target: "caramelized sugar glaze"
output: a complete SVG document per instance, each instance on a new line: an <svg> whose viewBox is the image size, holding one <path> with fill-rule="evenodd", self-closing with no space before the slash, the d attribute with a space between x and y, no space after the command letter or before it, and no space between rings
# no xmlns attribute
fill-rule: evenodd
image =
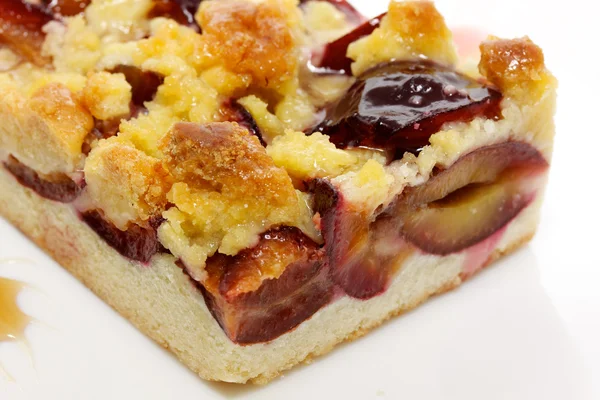
<svg viewBox="0 0 600 400"><path fill-rule="evenodd" d="M328 177L315 177L294 183L312 196L316 223L323 242L300 229L283 224L271 227L260 235L256 244L233 255L217 253L207 258L204 279L199 279L190 265L178 263L202 293L210 311L231 340L242 345L270 341L294 328L339 296L368 299L384 292L405 260L415 253L443 255L465 251L502 229L536 197L536 191L526 189L532 178L543 173L548 167L546 160L533 146L523 142L508 142L483 147L464 155L447 168L436 167L429 181L421 186L407 189L389 205L369 214L357 210L344 192ZM346 56L349 44L374 32L380 25L384 14L368 22L344 0L329 0L331 4L343 11L356 28L314 52L311 62L319 68L308 68L313 74L346 76L351 84L345 93L322 107L321 118L305 133L323 132L338 149L376 149L387 155L387 163L400 159L407 153L419 154L430 142L430 137L448 123L469 122L479 117L496 121L502 118L500 107L503 95L500 89L488 82L465 75L450 67L429 60L385 62L352 77L351 59ZM42 26L51 20L77 14L90 2L70 0L44 1L46 8L15 2L0 1L0 35L5 43L13 43L26 32L35 31L18 49L22 57L38 65L48 65L40 50L43 40ZM165 220L159 215L119 228L99 209L86 209L81 212L82 220L123 256L146 264L158 251L164 251L157 232ZM149 113L145 103L152 101L168 77L133 66L118 65L109 71L122 74L132 91L129 114L114 120L102 121L94 117L93 127L84 143L88 154L94 140L119 136L119 122ZM68 175L41 175L10 155L3 165L21 184L54 201L70 203L80 196L86 184ZM233 92L219 110L224 121L235 121L259 139L260 154L273 139L263 129L267 124L257 119ZM194 17L201 0L156 0L148 15L165 16L201 32ZM222 183L199 178L198 187L214 185L219 191L230 190ZM208 135L190 139L190 148L201 148ZM481 209L481 223L472 222L467 212ZM257 76L265 73L252 62L247 66ZM167 210L176 207L172 199L163 199ZM6 286L5 296L16 295L15 287ZM216 24L229 22L217 18L209 22ZM17 16L27 15L24 27ZM260 82L268 87L272 75ZM243 149L248 155L254 143ZM200 164L190 174L205 167Z"/></svg>

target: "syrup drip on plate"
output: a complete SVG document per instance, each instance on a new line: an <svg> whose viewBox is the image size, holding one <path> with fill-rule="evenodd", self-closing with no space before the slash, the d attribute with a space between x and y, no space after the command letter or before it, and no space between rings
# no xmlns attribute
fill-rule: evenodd
<svg viewBox="0 0 600 400"><path fill-rule="evenodd" d="M5 341L20 341L24 339L24 333L26 328L33 319L22 312L17 303L17 298L24 285L20 282L4 278L0 278L0 342Z"/></svg>
<svg viewBox="0 0 600 400"><path fill-rule="evenodd" d="M25 337L25 331L27 327L34 319L22 311L18 305L17 300L20 293L27 285L21 282L8 278L0 277L0 344L4 342L16 342L24 347L28 352L32 362L30 350ZM0 379L4 378L14 382L13 378L4 367L0 359ZM0 264L18 264L24 260L0 260Z"/></svg>

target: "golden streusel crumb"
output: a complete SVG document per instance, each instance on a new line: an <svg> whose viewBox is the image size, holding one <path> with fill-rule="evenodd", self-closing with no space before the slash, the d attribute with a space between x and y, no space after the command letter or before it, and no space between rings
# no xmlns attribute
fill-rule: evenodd
<svg viewBox="0 0 600 400"><path fill-rule="evenodd" d="M81 156L81 149L84 139L93 127L93 118L80 101L68 88L59 83L52 83L43 87L33 94L29 101L29 107L32 112L43 119L49 127L51 132L55 135L55 139L63 146L63 151L68 154L74 166L79 164L79 160ZM38 146L44 141L34 145Z"/></svg>
<svg viewBox="0 0 600 400"><path fill-rule="evenodd" d="M163 107L154 105L152 111L147 114L140 114L137 118L129 120L122 120L119 129L119 136L121 140L128 141L137 148L149 155L155 157L161 157L161 153L158 147L158 141L166 134L173 124L181 120L176 117L168 107Z"/></svg>
<svg viewBox="0 0 600 400"><path fill-rule="evenodd" d="M219 65L208 69L201 74L201 79L217 90L222 96L233 97L240 97L236 95L243 93L243 91L249 87L251 83L251 77L247 75L240 75L236 74L222 66Z"/></svg>
<svg viewBox="0 0 600 400"><path fill-rule="evenodd" d="M102 44L101 37L89 27L82 14L75 17L69 18L63 23L56 21L52 21L43 28L47 34L42 53L52 57L54 68L59 72L73 72L83 74L94 68L101 56L101 48Z"/></svg>
<svg viewBox="0 0 600 400"><path fill-rule="evenodd" d="M325 1L309 1L304 6L304 24L309 35L311 42L315 45L325 44L334 40L344 35L352 29L352 25L345 15L335 4Z"/></svg>
<svg viewBox="0 0 600 400"><path fill-rule="evenodd" d="M309 229L306 224L312 217L312 212L308 209L303 195L296 192L288 175L283 169L276 167L257 138L235 123L224 122L207 124L177 123L161 142L161 149L165 155L165 163L177 182L169 194L169 201L176 206L162 214L167 220L159 230L159 238L166 247L193 269L194 276L200 279L204 277L203 269L206 258L216 252L233 255L245 248L255 246L260 233L274 225L283 224ZM314 226L311 233L315 237Z"/></svg>
<svg viewBox="0 0 600 400"><path fill-rule="evenodd" d="M542 50L527 37L509 40L490 37L480 45L482 55L479 67L481 74L501 89L505 98L504 103L512 102L520 107L523 114L527 116L523 121L523 125L519 129L524 132L533 139L537 146L549 159L553 151L554 121L553 117L556 106L556 94L557 80L546 67ZM503 114L507 114L506 106Z"/></svg>
<svg viewBox="0 0 600 400"><path fill-rule="evenodd" d="M147 33L147 15L153 5L153 0L95 0L85 9L85 17L90 27L103 38L104 42L126 41L135 39L139 39Z"/></svg>
<svg viewBox="0 0 600 400"><path fill-rule="evenodd" d="M341 187L347 201L353 204L358 205L358 209L366 211L366 215L371 215L378 207L383 206L385 202L391 200L389 195L394 183L394 177L387 172L382 164L373 159L366 162L360 170L342 175L334 179Z"/></svg>
<svg viewBox="0 0 600 400"><path fill-rule="evenodd" d="M316 108L312 103L309 95L298 87L296 90L288 91L292 93L286 95L275 107L275 114L282 122L287 129L291 129L301 131L311 126L314 126L318 121Z"/></svg>
<svg viewBox="0 0 600 400"><path fill-rule="evenodd" d="M169 75L173 74L184 75L195 74L201 63L207 55L205 51L202 36L197 34L194 30L186 26L181 25L170 19L162 18L155 18L150 23L150 37L136 42L136 50L132 55L134 64L143 67L143 69L157 72L163 75Z"/></svg>
<svg viewBox="0 0 600 400"><path fill-rule="evenodd" d="M226 188L232 197L241 196L266 200L270 206L276 207L287 204L295 195L291 180L284 170L275 166L258 139L236 123L225 123L200 124L178 123L172 129L170 133L163 141L162 146L166 156L165 161L177 181L186 182L189 186L197 188L210 188L221 192Z"/></svg>
<svg viewBox="0 0 600 400"><path fill-rule="evenodd" d="M555 79L546 68L542 50L527 37L516 39L501 39L491 36L480 45L481 59L479 66L480 73L502 90L504 94L513 97L518 101L537 101L542 94L551 86L555 86Z"/></svg>
<svg viewBox="0 0 600 400"><path fill-rule="evenodd" d="M492 38L482 44L481 74L503 90L502 117L499 121L478 118L469 123L449 124L433 136L417 157L411 153L389 165L384 153L368 149L338 149L322 134L303 134L319 122L320 112L343 95L356 79L352 76L316 76L305 61L319 46L352 28L353 22L331 1L310 1L299 7L299 0L215 0L202 2L196 17L202 32L168 18L148 16L155 0L93 0L82 14L45 24L46 37L41 56L53 62L54 69L45 69L23 61L7 73L0 73L0 147L43 175L85 169L88 185L82 203L87 199L121 230L160 214L167 220L158 231L160 242L188 265L196 279L202 279L205 259L216 253L231 255L256 245L260 234L277 225L296 226L317 243L322 241L313 221L312 194L294 189L305 188L304 182L317 177L328 178L341 188L347 201L371 212L392 198L406 184L420 183L437 166L448 166L467 151L494 141L515 139L531 141L547 155L551 154L555 79L546 71L541 50L527 39L509 41ZM451 66L457 59L451 33L431 1L393 1L379 28L347 48L355 76L376 65L398 59L428 59ZM160 83L154 96L145 97L142 111L134 118L121 120L118 136L98 142L87 159L80 149L83 141L94 127L94 119L110 120L129 115L132 89L122 74L107 73L121 65L160 75ZM254 118L266 147L238 124L219 122L240 119L234 100Z"/></svg>
<svg viewBox="0 0 600 400"><path fill-rule="evenodd" d="M5 79L0 82L0 146L15 156L28 166L43 174L50 174L55 172L70 173L82 167L84 161L81 149L84 139L93 126L93 119L89 112L81 105L78 98L64 85L57 83L51 83L34 92L32 97L28 98L21 92L20 83Z"/></svg>
<svg viewBox="0 0 600 400"><path fill-rule="evenodd" d="M196 17L202 29L207 51L228 69L237 74L251 76L255 85L265 87L275 87L283 81L292 77L297 67L298 57L293 33L284 9L275 1L257 3L241 0L203 1Z"/></svg>
<svg viewBox="0 0 600 400"><path fill-rule="evenodd" d="M171 185L171 179L167 171L159 160L149 156L115 137L110 139L101 141L91 152L87 159L84 170L87 184L86 189L93 204L103 210L105 217L109 218L119 229L126 230L130 222L141 222L161 213L167 203L167 194Z"/></svg>
<svg viewBox="0 0 600 400"><path fill-rule="evenodd" d="M18 78L24 85L25 92L30 98L35 92L52 83L57 83L62 85L69 89L73 93L78 93L82 91L87 82L86 76L74 73L64 73L43 71L34 73L26 73Z"/></svg>
<svg viewBox="0 0 600 400"><path fill-rule="evenodd" d="M382 19L380 28L376 29L372 34L351 44L348 49L348 56L355 61L352 65L353 74L358 75L377 64L395 59L417 59L423 56L443 64L454 65L458 59L451 32L446 25L444 19L431 1L421 1L417 0L405 1L394 0L390 4L388 14Z"/></svg>
<svg viewBox="0 0 600 400"><path fill-rule="evenodd" d="M125 75L121 73L113 74L106 72L98 72L92 74L88 77L86 85L83 91L83 99L84 103L95 118L102 120L107 120L127 115L130 111L130 103L132 98L131 85L125 80Z"/></svg>
<svg viewBox="0 0 600 400"><path fill-rule="evenodd" d="M285 168L292 177L302 180L336 176L342 173L352 166L358 163L358 157L350 152L338 149L329 141L329 137L318 132L308 136L301 132L287 131L285 135L277 137L267 149L268 154L272 157L276 165Z"/></svg>

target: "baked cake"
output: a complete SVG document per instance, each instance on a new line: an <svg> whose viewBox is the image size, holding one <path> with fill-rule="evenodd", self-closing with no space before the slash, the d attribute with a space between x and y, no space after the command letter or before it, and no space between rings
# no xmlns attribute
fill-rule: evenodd
<svg viewBox="0 0 600 400"><path fill-rule="evenodd" d="M556 80L545 67L542 51L528 37L508 40L491 36L481 44L479 64L458 59L450 31L431 1L392 1L387 12L369 21L343 0L57 0L47 1L0 0L0 213L110 305L205 380L265 383L298 363L329 351L337 344L364 334L390 317L414 308L431 296L454 288L485 266L527 242L536 230L553 145Z"/></svg>

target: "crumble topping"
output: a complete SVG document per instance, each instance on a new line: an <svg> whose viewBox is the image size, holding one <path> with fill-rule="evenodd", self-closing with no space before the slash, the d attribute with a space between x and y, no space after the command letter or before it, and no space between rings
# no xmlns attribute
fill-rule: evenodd
<svg viewBox="0 0 600 400"><path fill-rule="evenodd" d="M270 143L285 130L284 125L281 120L268 109L269 105L265 101L254 95L250 95L237 100L238 104L242 105L252 116L257 124L261 131L263 140L267 143Z"/></svg>
<svg viewBox="0 0 600 400"><path fill-rule="evenodd" d="M372 159L366 162L358 171L353 171L337 177L332 180L339 185L345 195L345 200L352 204L356 205L356 210L363 215L369 216L373 215L374 211L383 205L384 207L395 197L393 191L397 178L384 168L382 164Z"/></svg>
<svg viewBox="0 0 600 400"><path fill-rule="evenodd" d="M162 213L167 220L159 229L159 238L166 247L179 257L201 278L206 258L218 251L223 254L234 255L258 240L258 235L274 225L302 225L303 214L307 211L302 205L302 195L297 193L286 171L275 166L258 139L236 123L225 122L200 125L178 122L161 142L161 147L166 156L165 163L176 181L168 195L168 200L176 206Z"/></svg>
<svg viewBox="0 0 600 400"><path fill-rule="evenodd" d="M100 142L90 153L85 164L86 191L93 207L101 209L105 217L109 218L117 228L125 231L132 222L140 223L154 216L159 216L167 204L167 195L172 183L172 179L160 160L151 157L122 141L117 136Z"/></svg>
<svg viewBox="0 0 600 400"><path fill-rule="evenodd" d="M386 158L382 153L374 150L361 149L345 150L338 149L329 141L329 137L318 132L307 136L302 132L288 130L285 135L277 137L267 148L267 152L277 166L284 167L290 176L301 181L307 181L315 178L334 177L349 171L360 169L369 159L375 159L381 164L385 164Z"/></svg>
<svg viewBox="0 0 600 400"><path fill-rule="evenodd" d="M293 77L298 63L298 48L296 43L294 30L299 21L300 17L295 1L264 2L258 3L241 0L223 0L221 1L210 1L201 3L196 18L203 31L203 37L207 53L206 58L213 58L215 62L223 65L236 75L249 76L253 84L259 87L275 87Z"/></svg>
<svg viewBox="0 0 600 400"><path fill-rule="evenodd" d="M130 103L132 98L131 87L125 78L123 73L113 74L106 72L98 72L92 74L88 77L86 85L83 91L83 102L94 117L101 120L107 120L123 116L129 114L130 110Z"/></svg>
<svg viewBox="0 0 600 400"><path fill-rule="evenodd" d="M147 34L147 16L153 5L153 0L109 0L97 1L93 1L85 10L85 17L90 27L101 36L104 43L117 42L122 42L141 38Z"/></svg>
<svg viewBox="0 0 600 400"><path fill-rule="evenodd" d="M65 23L57 21L52 21L43 28L45 33L47 34L42 53L52 58L54 67L57 72L69 72L83 74L92 69L101 57L101 37L87 24L83 15L79 15L71 18L66 19Z"/></svg>
<svg viewBox="0 0 600 400"><path fill-rule="evenodd" d="M21 93L13 81L5 82L0 81L0 117L3 121L0 125L0 145L5 149L17 155L19 160L42 174L50 174L55 172L70 173L83 166L84 158L81 152L83 141L93 126L93 118L80 102L79 98L64 85L57 83L50 83L35 91L30 99Z"/></svg>
<svg viewBox="0 0 600 400"><path fill-rule="evenodd" d="M147 222L151 217L162 215L166 220L159 229L160 242L189 266L196 279L203 279L205 259L217 252L232 255L257 243L260 234L277 225L296 226L318 243L322 241L313 221L312 200L301 181L327 176L342 187L348 200L372 211L394 198L407 185L416 185L427 180L433 168L450 164L461 154L483 144L517 137L532 142L549 156L555 80L545 68L541 51L527 39L504 41L493 38L482 44L481 74L506 92L502 121L478 119L468 123L446 125L417 156L410 154L388 166L383 153L366 149L339 150L321 132L305 136L318 121L318 113L345 92L355 79L350 76L314 76L305 64L313 47L341 36L354 25L330 2L311 1L298 8L298 0L227 0L202 2L196 17L203 34L167 18L149 18L152 0L93 0L83 14L46 23L42 56L53 61L53 71L27 63L15 64L7 74L0 74L0 119L0 145L39 173L85 171L90 203L120 229ZM456 64L456 54L449 28L430 1L393 1L379 28L348 47L354 76L387 60L425 58L445 64ZM116 71L122 66L158 74L162 82L155 95L135 118L121 120L117 137L98 141L86 160L80 149L96 120L113 120L129 116L132 88L125 75ZM267 148L239 124L223 122L232 116L229 108L233 100L252 115ZM14 63L14 57L0 57Z"/></svg>
<svg viewBox="0 0 600 400"><path fill-rule="evenodd" d="M555 79L545 67L543 51L527 37L518 39L506 40L491 36L480 45L481 59L479 66L480 73L510 96L518 100L529 102L537 100L546 92L548 88L556 85Z"/></svg>
<svg viewBox="0 0 600 400"><path fill-rule="evenodd" d="M150 21L150 37L135 42L134 48L121 48L117 50L130 51L135 65L145 70L154 71L164 75L196 75L201 68L201 64L204 60L204 43L202 37L189 27L181 25L172 20L164 18L156 18Z"/></svg>
<svg viewBox="0 0 600 400"><path fill-rule="evenodd" d="M355 61L352 65L352 71L355 76L376 65L394 59L418 59L424 57L445 65L454 65L457 61L457 55L451 32L446 25L444 19L431 1L423 1L415 0L407 1L393 0L390 4L388 14L382 19L380 27L376 29L369 35L352 43L348 48L348 57Z"/></svg>
<svg viewBox="0 0 600 400"><path fill-rule="evenodd" d="M502 89L505 93L506 100L515 103L524 117L521 121L521 128L525 137L529 137L549 160L553 151L554 121L553 116L555 112L557 80L546 67L542 50L527 37L509 40L491 37L480 45L482 55L479 68L482 75Z"/></svg>
<svg viewBox="0 0 600 400"><path fill-rule="evenodd" d="M28 105L33 113L43 119L48 125L56 138L57 135L64 152L70 154L73 165L79 164L79 154L85 137L92 127L93 121L88 111L86 110L79 97L74 94L66 87L58 83L54 83L44 86L35 92L29 100Z"/></svg>
<svg viewBox="0 0 600 400"><path fill-rule="evenodd" d="M350 31L352 27L344 14L331 3L326 1L310 1L303 6L304 16L303 20L305 28L308 32L309 37L313 45L325 44L332 41L342 36Z"/></svg>

